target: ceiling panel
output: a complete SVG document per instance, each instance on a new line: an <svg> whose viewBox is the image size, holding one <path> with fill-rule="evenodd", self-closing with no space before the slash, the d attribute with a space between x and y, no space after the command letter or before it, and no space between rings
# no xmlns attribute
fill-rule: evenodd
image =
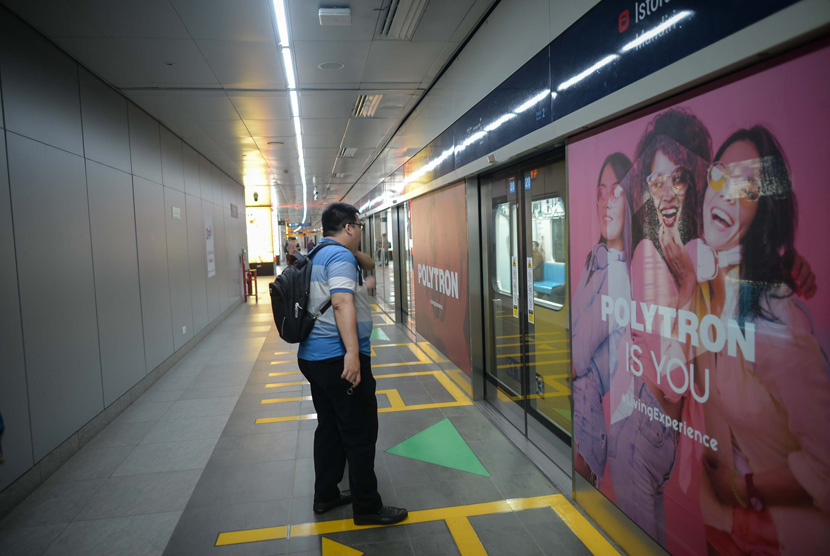
<svg viewBox="0 0 830 556"><path fill-rule="evenodd" d="M252 136L259 137L286 137L293 138L295 134L292 120L250 120L246 119L244 123Z"/></svg>
<svg viewBox="0 0 830 556"><path fill-rule="evenodd" d="M215 91L164 90L160 91L125 91L125 94L142 106L144 102L166 112L173 118L182 118L198 122L206 120L226 120L239 121L239 116L233 105L223 91Z"/></svg>
<svg viewBox="0 0 830 556"><path fill-rule="evenodd" d="M201 40L195 43L218 81L226 88L241 88L274 89L285 87L281 65L276 45L271 43L235 41Z"/></svg>
<svg viewBox="0 0 830 556"><path fill-rule="evenodd" d="M320 135L335 136L341 137L345 131L348 120L344 119L306 119L302 121L302 127L303 137L308 136Z"/></svg>
<svg viewBox="0 0 830 556"><path fill-rule="evenodd" d="M188 39L190 35L176 12L168 0L142 0L138 2L131 2L107 0L73 0L79 9L88 16L93 23L104 31L106 36L122 38L167 39Z"/></svg>
<svg viewBox="0 0 830 556"><path fill-rule="evenodd" d="M275 37L271 4L266 0L170 0L193 39L275 43Z"/></svg>
<svg viewBox="0 0 830 556"><path fill-rule="evenodd" d="M350 26L320 26L317 8L324 6L319 3L307 0L290 0L288 7L294 41L372 41L375 29L384 0L351 0L346 7L350 7L352 15ZM345 4L334 2L334 6L340 7Z"/></svg>
<svg viewBox="0 0 830 556"><path fill-rule="evenodd" d="M303 139L304 148L335 148L339 149L342 141L342 134L340 135L331 135L309 136L304 136Z"/></svg>
<svg viewBox="0 0 830 556"><path fill-rule="evenodd" d="M302 118L349 118L354 107L358 93L355 91L347 91L334 90L330 91L305 91L300 93L300 110Z"/></svg>
<svg viewBox="0 0 830 556"><path fill-rule="evenodd" d="M316 84L337 84L360 83L363 77L364 67L372 43L367 41L353 42L323 42L295 41L294 46L300 88ZM324 62L339 62L344 64L344 68L339 70L320 70L317 65Z"/></svg>
<svg viewBox="0 0 830 556"><path fill-rule="evenodd" d="M75 37L64 37L57 40L61 47L87 67L93 69L97 74L118 87L128 87L150 82L150 77L140 69L134 61L112 43L111 39L100 37L95 38Z"/></svg>
<svg viewBox="0 0 830 556"><path fill-rule="evenodd" d="M217 86L219 83L192 39L113 39L114 44L137 62L139 68L149 76L152 85L185 85L194 87L205 86ZM170 67L169 63L175 64Z"/></svg>
<svg viewBox="0 0 830 556"><path fill-rule="evenodd" d="M320 161L324 160L330 162L330 166L332 165L339 151L338 149L334 148L327 149L323 148L310 148L304 147L304 153L307 164L310 162Z"/></svg>
<svg viewBox="0 0 830 556"><path fill-rule="evenodd" d="M438 42L425 42L419 43L403 41L376 41L372 43L363 74L363 81L375 83L391 83L395 82L420 83L444 47L444 43Z"/></svg>
<svg viewBox="0 0 830 556"><path fill-rule="evenodd" d="M37 3L30 0L2 0L3 4L26 20L34 24L36 28L51 38L62 37L104 37L103 31L96 26L85 14L80 12L72 3L65 0L43 0Z"/></svg>
<svg viewBox="0 0 830 556"><path fill-rule="evenodd" d="M291 120L288 94L284 92L268 92L246 91L244 92L231 92L227 94L229 98L238 111L240 116L245 120L251 119L256 120Z"/></svg>
<svg viewBox="0 0 830 556"><path fill-rule="evenodd" d="M433 1L428 4L421 20L412 38L412 42L445 42L450 40L456 29L465 17L474 3L474 0L454 0L450 1Z"/></svg>

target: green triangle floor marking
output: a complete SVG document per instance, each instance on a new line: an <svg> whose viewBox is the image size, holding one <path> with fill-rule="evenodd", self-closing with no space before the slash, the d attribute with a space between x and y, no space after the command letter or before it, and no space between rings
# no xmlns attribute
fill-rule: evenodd
<svg viewBox="0 0 830 556"><path fill-rule="evenodd" d="M487 477L490 475L449 419L447 418L411 437L386 451L388 453L443 466Z"/></svg>
<svg viewBox="0 0 830 556"><path fill-rule="evenodd" d="M390 339L389 338L382 329L378 328L373 328L370 338L373 339L388 341Z"/></svg>

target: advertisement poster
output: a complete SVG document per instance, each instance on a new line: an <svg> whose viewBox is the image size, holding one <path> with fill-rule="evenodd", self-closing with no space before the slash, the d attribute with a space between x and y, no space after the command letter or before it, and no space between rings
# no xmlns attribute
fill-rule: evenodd
<svg viewBox="0 0 830 556"><path fill-rule="evenodd" d="M575 469L671 554L820 554L830 546L830 371L826 354L830 341L830 265L825 242L830 205L827 135L830 125L830 48L824 43L719 81L575 139L568 147L571 230L572 327Z"/></svg>
<svg viewBox="0 0 830 556"><path fill-rule="evenodd" d="M213 215L209 212L205 212L204 216L205 220L206 255L207 265L207 278L214 277L216 273L215 262L214 236L213 221Z"/></svg>
<svg viewBox="0 0 830 556"><path fill-rule="evenodd" d="M471 371L470 323L468 298L467 249L468 251L465 187L463 183L411 200L411 213L413 248L413 262L415 266L414 298L417 317L416 330L469 376Z"/></svg>

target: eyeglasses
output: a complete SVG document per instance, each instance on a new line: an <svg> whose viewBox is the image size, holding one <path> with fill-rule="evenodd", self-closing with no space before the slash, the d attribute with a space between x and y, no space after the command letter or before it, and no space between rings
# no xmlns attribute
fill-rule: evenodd
<svg viewBox="0 0 830 556"><path fill-rule="evenodd" d="M652 193L656 195L667 181L671 184L673 191L679 194L686 190L688 182L688 170L682 167L678 166L671 173L667 174L658 171L654 172L647 177L646 181Z"/></svg>
<svg viewBox="0 0 830 556"><path fill-rule="evenodd" d="M616 183L610 186L602 185L598 187L597 194L597 202L600 203L606 202L610 199L612 201L618 201L624 194L624 189L620 184Z"/></svg>
<svg viewBox="0 0 830 556"><path fill-rule="evenodd" d="M365 227L365 223L361 221L357 221L359 222L350 222L349 224L353 225L354 226L359 226L361 230L362 231L363 231Z"/></svg>
<svg viewBox="0 0 830 556"><path fill-rule="evenodd" d="M762 160L754 159L727 164L717 161L708 168L708 185L713 191L720 192L724 190L722 194L728 197L737 198L740 202L753 203L758 201L761 195L760 178L764 165Z"/></svg>

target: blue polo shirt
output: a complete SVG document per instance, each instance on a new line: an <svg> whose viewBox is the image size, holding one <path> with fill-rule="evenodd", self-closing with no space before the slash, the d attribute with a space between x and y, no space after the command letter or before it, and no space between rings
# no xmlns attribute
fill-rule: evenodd
<svg viewBox="0 0 830 556"><path fill-rule="evenodd" d="M333 307L329 308L324 314L320 315L320 308L329 300L332 293L343 292L353 294L357 318L357 330L360 349L360 354L371 355L371 341L372 323L371 310L364 286L359 285L359 269L355 257L347 248L328 238L324 238L318 245L317 250L326 243L336 244L313 255L310 294L310 305L317 318L315 325L307 339L301 343L298 352L298 358L315 361L345 356L346 350L337 327Z"/></svg>

